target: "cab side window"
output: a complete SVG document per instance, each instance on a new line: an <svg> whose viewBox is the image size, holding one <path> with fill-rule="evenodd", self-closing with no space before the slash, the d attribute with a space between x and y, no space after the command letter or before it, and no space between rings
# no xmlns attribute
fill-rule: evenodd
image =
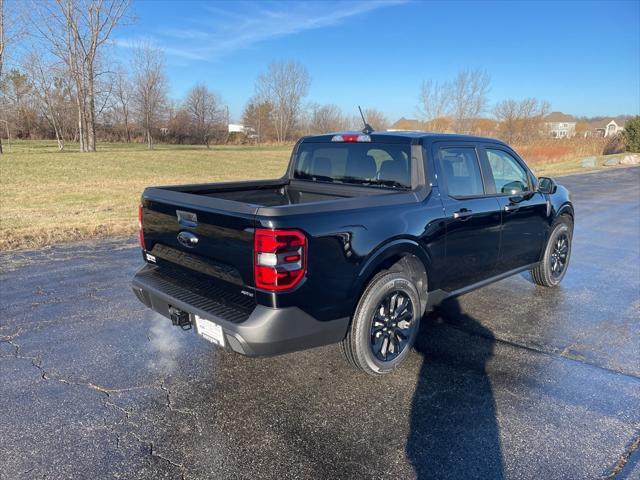
<svg viewBox="0 0 640 480"><path fill-rule="evenodd" d="M461 197L478 196L484 194L483 184L477 155L475 149L471 147L452 147L440 149L438 153L438 159L440 170L444 176L449 195L453 197Z"/></svg>
<svg viewBox="0 0 640 480"><path fill-rule="evenodd" d="M514 157L504 151L496 149L486 149L487 158L490 166L497 193L512 194L529 191L529 182L527 172Z"/></svg>

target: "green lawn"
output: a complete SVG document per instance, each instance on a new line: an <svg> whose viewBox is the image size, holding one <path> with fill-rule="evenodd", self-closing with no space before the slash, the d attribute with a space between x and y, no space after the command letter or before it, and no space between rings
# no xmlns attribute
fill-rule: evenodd
<svg viewBox="0 0 640 480"><path fill-rule="evenodd" d="M159 145L151 152L142 144L100 144L97 153L78 153L76 145L67 145L65 152L58 152L54 142L21 141L12 143L10 150L4 141L5 154L0 156L0 250L37 247L60 242L98 237L131 235L136 231L137 215L136 211L141 192L146 186L188 183L199 183L258 178L276 178L284 173L292 146L214 146L209 150L201 146ZM556 175L587 170L580 167L580 159L533 166L538 175ZM606 157L598 157L598 169Z"/></svg>
<svg viewBox="0 0 640 480"><path fill-rule="evenodd" d="M0 157L0 249L33 248L58 242L98 237L131 235L136 231L137 207L141 193L146 186L155 185L214 182L238 179L273 178L283 175L288 161L292 146L214 146L209 150L201 146L185 146L159 145L150 152L144 145L100 144L97 153L78 153L76 145L68 145L66 151L58 153L55 142L12 142L11 154L5 142L5 154Z"/></svg>

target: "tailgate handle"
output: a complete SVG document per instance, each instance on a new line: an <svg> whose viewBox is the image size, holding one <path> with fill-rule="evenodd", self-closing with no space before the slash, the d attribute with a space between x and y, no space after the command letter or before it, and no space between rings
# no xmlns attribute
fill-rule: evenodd
<svg viewBox="0 0 640 480"><path fill-rule="evenodd" d="M194 213L180 210L176 210L177 219L179 224L184 227L189 228L194 228L198 226L197 217L198 216Z"/></svg>

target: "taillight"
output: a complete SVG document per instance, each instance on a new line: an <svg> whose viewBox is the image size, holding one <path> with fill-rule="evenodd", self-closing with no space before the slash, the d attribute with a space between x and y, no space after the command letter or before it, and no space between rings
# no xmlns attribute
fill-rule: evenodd
<svg viewBox="0 0 640 480"><path fill-rule="evenodd" d="M254 240L254 276L256 288L274 291L286 290L295 286L304 277L306 270L307 241L305 235L297 230L280 230L256 229Z"/></svg>
<svg viewBox="0 0 640 480"><path fill-rule="evenodd" d="M144 206L140 205L138 211L138 217L139 237L139 241L140 245L143 250L146 250L144 237L143 226L142 228L143 220L143 207Z"/></svg>

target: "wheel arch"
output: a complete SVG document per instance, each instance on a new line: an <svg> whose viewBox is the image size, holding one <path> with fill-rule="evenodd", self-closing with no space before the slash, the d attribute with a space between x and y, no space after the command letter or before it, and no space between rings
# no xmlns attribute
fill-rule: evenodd
<svg viewBox="0 0 640 480"><path fill-rule="evenodd" d="M574 215L574 210L573 205L569 202L565 202L558 210L556 215L556 219L563 215L568 215L571 219L573 223L575 218Z"/></svg>
<svg viewBox="0 0 640 480"><path fill-rule="evenodd" d="M414 282L419 293L421 310L423 314L427 306L428 288L428 278L430 278L430 269L431 263L428 253L413 239L398 239L385 244L374 251L364 263L357 277L351 292L351 298L356 299L356 305L370 280L378 273L384 270L408 272Z"/></svg>

